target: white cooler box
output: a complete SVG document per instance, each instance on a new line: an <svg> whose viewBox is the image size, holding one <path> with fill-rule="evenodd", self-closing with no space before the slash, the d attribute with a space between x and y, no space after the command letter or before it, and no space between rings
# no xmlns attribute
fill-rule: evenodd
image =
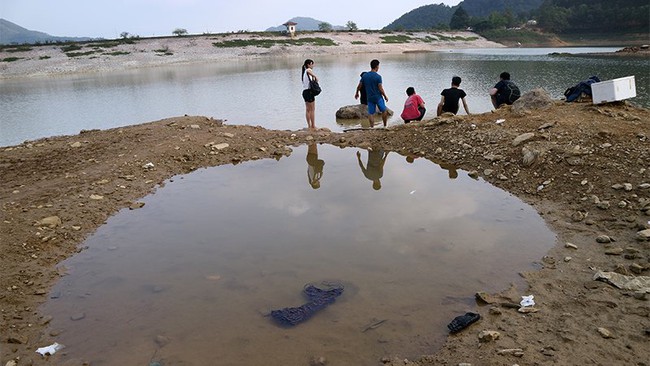
<svg viewBox="0 0 650 366"><path fill-rule="evenodd" d="M631 98L636 97L635 77L633 76L624 77L591 84L593 104L598 104L608 102L618 101Z"/></svg>

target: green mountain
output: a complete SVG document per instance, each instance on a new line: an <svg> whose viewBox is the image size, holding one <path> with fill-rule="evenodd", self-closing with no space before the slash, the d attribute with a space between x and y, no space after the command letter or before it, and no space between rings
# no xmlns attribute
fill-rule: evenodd
<svg viewBox="0 0 650 366"><path fill-rule="evenodd" d="M430 29L440 26L448 26L452 16L458 7L462 7L471 17L486 17L495 12L500 13L504 12L508 10L513 14L527 14L536 9L542 4L543 0L464 0L456 6L452 7L442 4L433 4L420 7L405 14L385 27L385 29L393 30L397 30L401 29L406 30Z"/></svg>
<svg viewBox="0 0 650 366"><path fill-rule="evenodd" d="M529 13L534 10L538 9L544 0L464 0L457 6L462 6L470 16L477 17L486 17L495 12L502 13L508 10L513 14Z"/></svg>
<svg viewBox="0 0 650 366"><path fill-rule="evenodd" d="M0 44L13 44L36 43L58 42L69 41L82 41L91 40L91 38L85 37L62 37L52 36L46 33L26 29L4 19L0 18Z"/></svg>
<svg viewBox="0 0 650 366"><path fill-rule="evenodd" d="M319 30L319 24L324 23L323 21L308 17L294 17L286 22L292 21L291 22L297 23L296 28L297 31L315 31ZM279 26L267 28L265 31L270 32L276 32L285 31L286 27L283 25L279 25ZM347 28L343 26L338 26L332 25L332 30L342 30Z"/></svg>
<svg viewBox="0 0 650 366"><path fill-rule="evenodd" d="M431 29L441 25L448 25L455 8L450 7L441 3L442 4L436 4L426 5L415 9L403 15L385 27L384 29L393 30L422 30Z"/></svg>

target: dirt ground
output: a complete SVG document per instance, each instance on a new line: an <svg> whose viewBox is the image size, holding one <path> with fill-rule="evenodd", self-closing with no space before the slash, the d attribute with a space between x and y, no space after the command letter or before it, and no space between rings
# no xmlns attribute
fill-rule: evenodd
<svg viewBox="0 0 650 366"><path fill-rule="evenodd" d="M408 362L399 353L368 362L391 365L606 365L650 365L650 305L648 292L619 289L607 283L592 279L598 270L637 276L650 276L650 241L643 235L650 226L650 111L622 103L600 105L555 101L550 104L523 108L508 107L480 115L444 117L407 125L336 133L325 130L273 131L259 127L227 125L215 119L199 116L179 116L145 124L107 130L82 131L79 135L46 138L0 149L0 216L0 301L1 319L0 365L86 365L83 360L66 360L64 351L45 359L35 353L36 348L54 343L58 331L47 326L51 318L37 310L58 278L57 263L79 251L84 239L120 209L138 207L137 201L174 176L188 173L202 167L234 164L253 159L279 159L291 153L291 147L312 143L383 149L455 165L471 176L483 179L533 205L557 234L557 243L547 256L539 259L539 270L521 274L529 284L524 294L534 294L536 305L526 314L517 309L521 294L512 289L482 297L493 304L478 301L474 309L483 318L468 328L449 337L442 349Z"/></svg>

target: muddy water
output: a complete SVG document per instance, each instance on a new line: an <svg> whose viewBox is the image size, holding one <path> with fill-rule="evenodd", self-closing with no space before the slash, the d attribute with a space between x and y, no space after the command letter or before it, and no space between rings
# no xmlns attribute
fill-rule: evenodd
<svg viewBox="0 0 650 366"><path fill-rule="evenodd" d="M295 148L291 157L204 169L172 180L144 199L143 209L120 211L83 244L87 249L63 263L69 272L54 288L51 300L40 310L54 317L50 326L61 333L55 339L66 346L66 358L81 358L95 365L148 365L154 361L166 365L308 365L312 358L324 357L331 365L376 365L382 356L412 357L436 351L446 335L446 324L454 317L473 308L475 291L498 291L517 279L517 272L529 270L556 240L533 209L512 196L451 167L420 159L412 160L398 154L323 146ZM329 281L343 282L345 290L336 302L295 328L281 328L264 315L271 310L306 303L301 291L305 284ZM363 331L369 324L386 319L375 329Z"/></svg>

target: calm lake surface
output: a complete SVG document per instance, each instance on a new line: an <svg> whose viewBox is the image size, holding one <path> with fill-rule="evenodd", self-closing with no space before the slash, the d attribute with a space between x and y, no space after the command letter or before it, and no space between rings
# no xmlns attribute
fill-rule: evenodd
<svg viewBox="0 0 650 366"><path fill-rule="evenodd" d="M267 128L296 130L306 127L303 101L301 97L300 67L304 60L295 58L276 58L261 60L151 68L112 73L92 74L0 81L0 146L14 145L27 140L56 135L75 134L84 129L104 129L141 123L182 115L202 115L226 120L231 124L259 125ZM491 105L487 92L496 82L501 71L509 71L523 92L542 87L555 98L560 98L565 89L592 75L597 75L603 80L635 75L638 96L630 101L650 108L650 61L637 58L590 58L547 55L553 52L581 53L588 52L612 52L620 48L551 48L505 49L448 50L441 52L397 55L373 54L314 57L316 64L314 70L321 80L323 93L317 97L316 125L336 131L358 126L358 122L337 121L334 114L341 106L355 104L354 94L360 72L368 69L370 59L377 58L381 61L380 70L389 99L388 107L397 112L389 123L401 123L399 116L406 97L405 90L412 85L428 105L427 117L433 117L442 89L449 87L452 76L458 75L464 78L461 86L468 94L467 99L471 113L489 112Z"/></svg>
<svg viewBox="0 0 650 366"><path fill-rule="evenodd" d="M62 263L69 271L54 288L50 299L41 310L54 317L50 326L60 332L55 341L65 345L66 357L86 359L93 365L147 365L156 361L164 365L308 365L311 358L325 357L330 365L376 365L381 356L398 355L409 358L435 351L442 343L450 320L473 308L475 291L500 291L519 278L517 272L531 270L556 240L535 210L512 196L480 180L471 179L466 173L421 158L409 163L405 157L390 151L381 170L375 162L385 156L381 152L316 145L297 147L291 156L277 161L270 159L204 169L174 179L143 200L147 204L140 210L123 210L113 217L83 244L87 249ZM295 328L282 328L264 315L273 309L299 306L307 301L301 292L305 284L335 281L345 284L345 292L331 305ZM368 325L383 320L380 326L364 331ZM313 184L313 177L320 176L319 184Z"/></svg>

